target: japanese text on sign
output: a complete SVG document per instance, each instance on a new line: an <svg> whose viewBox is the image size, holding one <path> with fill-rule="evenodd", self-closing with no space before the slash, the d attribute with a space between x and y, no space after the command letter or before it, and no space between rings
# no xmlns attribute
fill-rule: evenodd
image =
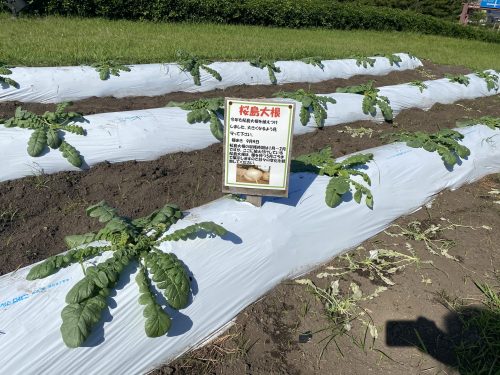
<svg viewBox="0 0 500 375"><path fill-rule="evenodd" d="M235 191L231 187L239 187L248 189L271 190L280 192L268 195L280 195L287 190L289 169L289 161L291 142L293 130L293 122L294 104L279 102L248 101L235 99L226 99L225 136L224 140L225 150L224 180L224 191Z"/></svg>

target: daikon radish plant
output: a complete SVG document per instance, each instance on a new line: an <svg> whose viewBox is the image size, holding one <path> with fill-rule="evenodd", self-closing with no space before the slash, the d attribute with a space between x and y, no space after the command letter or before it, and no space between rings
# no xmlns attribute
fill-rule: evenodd
<svg viewBox="0 0 500 375"><path fill-rule="evenodd" d="M224 119L224 98L212 98L208 99L201 99L190 102L171 102L167 104L167 107L179 107L185 110L190 111L187 115L187 120L189 124L200 123L205 123L210 122L210 129L215 138L222 142L224 130L221 119Z"/></svg>
<svg viewBox="0 0 500 375"><path fill-rule="evenodd" d="M351 93L355 94L364 95L364 97L362 105L362 109L365 114L370 114L371 116L375 116L377 112L377 106L379 107L384 118L388 122L392 122L393 118L393 112L390 103L389 99L385 96L379 96L378 93L380 90L374 87L374 81L372 80L364 84L354 86L350 86L342 88L337 88L336 92L343 93Z"/></svg>
<svg viewBox="0 0 500 375"><path fill-rule="evenodd" d="M275 75L275 73L279 73L281 72L280 68L275 66L275 61L271 60L267 60L263 59L259 56L259 57L249 61L250 65L262 69L267 68L270 80L273 85L277 85L277 79Z"/></svg>
<svg viewBox="0 0 500 375"><path fill-rule="evenodd" d="M132 220L118 215L114 209L103 201L87 208L86 213L105 225L100 231L78 235L67 236L64 241L71 250L64 254L51 257L31 269L27 276L28 280L42 279L57 272L63 268L79 262L83 270L83 278L72 287L66 296L66 305L61 314L62 319L61 332L64 343L70 348L80 347L87 339L107 308L110 290L114 288L128 265L134 263L139 265L139 272L135 278L139 291L138 303L144 306L145 332L148 337L157 337L165 335L169 330L172 323L170 317L157 300L154 289L162 290L169 306L176 310L186 307L189 301L190 291L190 277L184 265L175 254L162 252L158 246L163 242L193 239L203 232L212 236L223 236L228 232L222 227L212 222L203 222L191 225L164 235L172 225L182 218L182 213L176 205L168 204L147 216ZM85 266L84 262L104 253L112 255L96 265ZM92 246L93 241L105 241L104 245Z"/></svg>
<svg viewBox="0 0 500 375"><path fill-rule="evenodd" d="M66 102L57 105L55 112L46 112L42 115L37 115L20 107L16 107L15 116L5 121L4 126L9 128L15 127L33 130L32 134L28 142L27 153L33 157L38 157L49 147L52 149L59 149L68 162L77 167L81 167L83 160L78 151L64 139L64 132L68 132L84 136L87 132L80 126L75 124L75 121L85 120L80 113L72 112L66 112L65 109L72 103Z"/></svg>
<svg viewBox="0 0 500 375"><path fill-rule="evenodd" d="M428 88L428 86L423 82L419 80L415 80L408 83L408 84L412 86L418 87L421 93L423 93L424 90Z"/></svg>
<svg viewBox="0 0 500 375"><path fill-rule="evenodd" d="M322 71L324 69L324 65L322 62L323 59L321 57L315 56L313 57L308 57L301 59L301 61L307 64L308 64L319 67Z"/></svg>
<svg viewBox="0 0 500 375"><path fill-rule="evenodd" d="M446 74L445 77L451 82L461 84L467 86L470 84L470 78L465 75L459 74L458 75Z"/></svg>
<svg viewBox="0 0 500 375"><path fill-rule="evenodd" d="M393 54L387 54L382 56L388 59L391 66L395 66L393 65L399 66L399 62L400 64L402 61L401 57L397 55Z"/></svg>
<svg viewBox="0 0 500 375"><path fill-rule="evenodd" d="M487 85L488 92L489 91L493 91L491 90L498 91L500 88L499 83L499 79L497 75L487 72L483 72L479 71L474 74L478 77L484 79Z"/></svg>
<svg viewBox="0 0 500 375"><path fill-rule="evenodd" d="M356 61L356 64L358 67L361 66L366 69L369 67L367 66L374 67L375 63L376 63L376 59L364 56L357 56L355 57Z"/></svg>
<svg viewBox="0 0 500 375"><path fill-rule="evenodd" d="M108 80L111 75L116 76L120 76L120 71L129 72L131 71L130 68L124 65L117 63L113 61L107 61L103 62L99 62L91 65L99 74L100 80Z"/></svg>
<svg viewBox="0 0 500 375"><path fill-rule="evenodd" d="M209 67L212 61L205 59L200 58L187 52L178 49L177 54L177 62L183 71L190 73L193 78L195 86L201 86L201 79L200 68L204 70L215 78L216 80L221 81L222 79L221 75L215 70Z"/></svg>
<svg viewBox="0 0 500 375"><path fill-rule="evenodd" d="M450 129L443 129L437 132L429 134L421 131L413 132L400 132L383 135L382 138L386 138L391 142L404 142L407 146L415 148L422 148L429 152L437 152L441 157L446 166L451 167L459 163L460 159L468 157L470 154L470 150L459 143L465 136L460 133Z"/></svg>
<svg viewBox="0 0 500 375"><path fill-rule="evenodd" d="M341 204L343 200L354 190L352 198L359 204L365 195L365 204L371 209L374 203L373 196L369 188L351 177L359 175L366 185L371 186L371 181L368 175L360 169L367 167L367 163L373 160L373 154L359 154L351 156L339 162L333 158L331 147L327 147L318 152L300 156L292 161L291 166L292 172L311 172L320 175L326 175L331 177L326 189L325 200L326 204L330 207L335 207Z"/></svg>
<svg viewBox="0 0 500 375"><path fill-rule="evenodd" d="M281 91L273 95L275 97L292 99L301 103L300 118L301 124L305 127L308 123L313 112L317 128L324 128L324 122L327 117L327 103L335 104L336 100L329 97L317 95L311 92L307 92L302 89L300 89L294 92L287 92Z"/></svg>
<svg viewBox="0 0 500 375"><path fill-rule="evenodd" d="M19 86L17 82L12 79L8 77L5 77L5 75L9 75L13 73L10 69L11 67L4 65L0 63L0 86L3 88L7 88L10 86L17 88L19 88Z"/></svg>

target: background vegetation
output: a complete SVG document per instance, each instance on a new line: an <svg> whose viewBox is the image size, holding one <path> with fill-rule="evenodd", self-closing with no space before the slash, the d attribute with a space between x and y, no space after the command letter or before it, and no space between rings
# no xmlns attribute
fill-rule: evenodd
<svg viewBox="0 0 500 375"><path fill-rule="evenodd" d="M500 43L500 34L479 28L461 26L457 23L426 15L427 13L442 17L445 13L447 17L455 15L455 1L437 0L416 1L404 0L399 3L402 9L407 2L408 9L419 10L422 14L416 12L388 7L369 6L364 4L383 4L386 0L361 0L362 4L350 1L298 0L135 0L32 0L27 12L32 14L76 16L83 17L102 17L112 19L121 19L184 22L206 22L286 27L293 28L316 27L335 29L359 29L407 31L486 41ZM396 6L396 0L391 0L386 4Z"/></svg>
<svg viewBox="0 0 500 375"><path fill-rule="evenodd" d="M0 62L16 66L48 66L89 64L109 59L126 64L175 61L177 48L214 60L247 60L260 56L267 59L296 59L311 56L320 56L325 59L350 57L356 55L391 54L395 52L410 52L421 58L429 59L436 63L466 66L475 69L491 68L500 70L500 44L492 44L484 42L410 33L401 33L359 30L294 29L245 26L206 24L138 22L121 20L115 21L93 18L84 19L52 16L46 17L11 19L9 15L0 14L0 37L2 41L0 52Z"/></svg>

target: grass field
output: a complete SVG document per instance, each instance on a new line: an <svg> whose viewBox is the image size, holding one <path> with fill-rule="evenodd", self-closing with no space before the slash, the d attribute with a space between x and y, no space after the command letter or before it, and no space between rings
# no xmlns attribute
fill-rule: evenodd
<svg viewBox="0 0 500 375"><path fill-rule="evenodd" d="M0 37L2 41L0 52L0 62L15 66L46 66L86 64L109 59L124 63L175 62L175 50L182 49L211 59L222 60L240 60L260 56L275 59L295 59L310 56L320 56L326 59L347 57L358 54L369 55L408 51L421 58L429 59L436 63L466 66L475 69L491 68L500 70L500 44L491 44L483 42L409 33L310 29L293 29L207 24L175 24L54 17L13 19L5 13L0 15Z"/></svg>

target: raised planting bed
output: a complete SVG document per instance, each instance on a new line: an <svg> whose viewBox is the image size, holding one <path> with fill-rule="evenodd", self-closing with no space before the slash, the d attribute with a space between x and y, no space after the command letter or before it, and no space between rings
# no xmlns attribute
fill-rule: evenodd
<svg viewBox="0 0 500 375"><path fill-rule="evenodd" d="M423 64L418 58L403 53L378 57L322 61L317 58L310 58L299 61L276 61L257 59L246 62L211 62L188 55L179 56L179 64L148 64L127 66L105 62L94 66L66 67L4 67L0 74L5 79L0 82L0 101L12 101L46 103L57 103L65 101L74 101L92 97L106 97L153 96L162 95L172 92L201 92L241 85L284 84L298 82L318 82L338 78L348 78L357 74L384 75L391 72L417 68Z"/></svg>
<svg viewBox="0 0 500 375"><path fill-rule="evenodd" d="M116 162L131 160L150 160L166 154L183 151L192 151L206 147L218 141L214 136L213 125L221 133L223 125L221 101L217 102L201 102L205 116L190 118L191 109L182 110L183 104L174 104L173 107L85 116L86 122L77 123L84 131L66 133L62 152L47 152L48 148L43 146L43 136L38 148L33 146L39 143L32 130L22 129L18 127L37 127L36 123L31 121L25 126L24 118L31 115L20 112L15 119L5 123L8 127L0 127L0 145L7 156L8 163L0 168L0 181L24 177L41 171L48 173L89 167L103 161ZM437 103L449 104L459 100L496 95L499 89L497 72L492 71L465 75L456 75L441 79L376 88L369 84L347 88L343 92L323 95L330 103L312 94L317 106L321 109L323 116L315 116L313 104L303 105L304 92L278 93L277 97L292 97L300 101L297 106L295 134L304 134L317 128L364 120L390 121L403 110L411 108L428 109ZM207 122L207 124L191 124L196 121ZM304 118L304 113L309 114L309 118ZM24 151L27 143L29 152Z"/></svg>

